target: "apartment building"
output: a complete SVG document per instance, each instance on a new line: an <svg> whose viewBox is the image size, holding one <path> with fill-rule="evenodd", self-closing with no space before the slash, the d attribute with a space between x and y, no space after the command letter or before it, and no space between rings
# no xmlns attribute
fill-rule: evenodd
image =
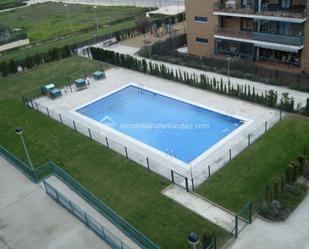
<svg viewBox="0 0 309 249"><path fill-rule="evenodd" d="M188 52L194 55L210 57L215 56L224 56L228 55L240 58L244 58L262 63L272 63L277 66L284 65L299 67L309 73L309 25L307 21L307 4L309 4L309 0L186 0L187 37L188 41Z"/></svg>

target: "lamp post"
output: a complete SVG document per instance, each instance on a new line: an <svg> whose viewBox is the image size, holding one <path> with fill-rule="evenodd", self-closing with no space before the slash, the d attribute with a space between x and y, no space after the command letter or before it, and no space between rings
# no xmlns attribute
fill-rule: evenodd
<svg viewBox="0 0 309 249"><path fill-rule="evenodd" d="M227 55L228 67L228 81L230 81L230 64L231 56L229 55Z"/></svg>
<svg viewBox="0 0 309 249"><path fill-rule="evenodd" d="M98 21L96 9L97 9L97 6L96 5L93 7L94 11L96 24L97 32L98 34L99 28Z"/></svg>
<svg viewBox="0 0 309 249"><path fill-rule="evenodd" d="M32 170L34 170L34 169L29 153L26 145L22 135L23 131L24 130L20 127L17 127L16 130L16 134L19 135L25 151L29 164Z"/></svg>
<svg viewBox="0 0 309 249"><path fill-rule="evenodd" d="M196 249L196 247L198 244L200 240L199 236L194 232L192 232L188 235L187 240L188 238L188 243L193 246L193 249Z"/></svg>
<svg viewBox="0 0 309 249"><path fill-rule="evenodd" d="M66 10L69 21L70 26L71 30L72 34L73 32L73 26L71 20L69 9L68 4L64 4L64 6Z"/></svg>

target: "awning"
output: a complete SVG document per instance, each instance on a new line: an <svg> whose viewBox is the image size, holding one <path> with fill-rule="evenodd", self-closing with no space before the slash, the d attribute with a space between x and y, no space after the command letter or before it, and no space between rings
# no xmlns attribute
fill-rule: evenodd
<svg viewBox="0 0 309 249"><path fill-rule="evenodd" d="M298 46L275 43L259 41L254 40L254 46L257 47L268 49L276 50L280 51L284 51L293 53L297 53L300 50L304 48L304 46Z"/></svg>

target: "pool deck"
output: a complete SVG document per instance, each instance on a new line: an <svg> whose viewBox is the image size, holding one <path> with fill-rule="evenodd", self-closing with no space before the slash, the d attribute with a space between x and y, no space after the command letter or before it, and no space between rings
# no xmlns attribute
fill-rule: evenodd
<svg viewBox="0 0 309 249"><path fill-rule="evenodd" d="M89 128L94 139L105 145L106 143L105 137L108 137L109 146L124 155L125 155L124 145L127 149L128 157L146 166L146 157L148 157L150 162L150 169L171 180L171 170L188 177L191 181L191 169L195 187L199 185L209 177L209 167L212 175L229 161L230 157L230 148L232 158L248 146L248 136L250 133L250 142L252 142L265 132L265 123L267 120L267 128L269 128L279 121L279 112L273 109L266 108L261 106L237 99L224 96L182 84L122 68L115 67L106 71L106 79L102 80L90 79L90 87L81 91L77 91L73 86L73 93L68 90L63 92L63 96L54 100L47 97L42 97L35 100L39 106L39 110L47 114L47 107L51 116L60 122L59 113L63 122L73 127L72 121L74 120L77 130L89 136L88 129ZM178 160L166 154L161 154L156 150L148 147L133 139L129 139L116 133L100 124L81 115L74 111L76 108L94 100L126 85L130 83L134 83L141 84L145 87L153 89L167 94L173 96L216 109L228 115L232 115L244 117L253 121L249 126L242 130L235 136L222 144L203 159L193 166L180 164ZM179 181L184 180L180 177Z"/></svg>

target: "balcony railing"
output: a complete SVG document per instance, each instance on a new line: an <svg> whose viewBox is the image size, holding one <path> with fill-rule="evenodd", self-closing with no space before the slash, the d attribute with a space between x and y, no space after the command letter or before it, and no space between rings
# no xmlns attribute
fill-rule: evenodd
<svg viewBox="0 0 309 249"><path fill-rule="evenodd" d="M215 3L214 6L214 11L218 12L222 12L240 14L254 14L258 15L267 16L293 18L302 18L300 19L307 17L307 10L305 6L298 7L296 6L292 6L291 8L287 9L283 8L279 5L272 5L262 4L261 8L257 8L253 1L253 3L249 3L245 5L238 4L237 2L232 0L228 0L223 3L219 2Z"/></svg>
<svg viewBox="0 0 309 249"><path fill-rule="evenodd" d="M228 2L221 4L223 3L215 3L214 6L214 11L223 12L233 13L250 14L254 14L254 11L253 6L252 6L249 4L245 6L244 5L236 4L235 2L235 4L231 1L226 1Z"/></svg>
<svg viewBox="0 0 309 249"><path fill-rule="evenodd" d="M276 34L268 33L256 32L246 31L236 30L224 28L217 27L216 29L215 27L215 35L225 36L233 38L247 39L252 40L263 41L277 43L291 45L299 46L304 45L304 36L292 36Z"/></svg>
<svg viewBox="0 0 309 249"><path fill-rule="evenodd" d="M231 29L216 27L215 30L215 35L227 36L229 37L245 39L253 39L253 36L251 31L244 31Z"/></svg>
<svg viewBox="0 0 309 249"><path fill-rule="evenodd" d="M291 36L276 34L269 33L253 32L252 35L253 35L253 39L256 40L270 42L285 44L299 46L304 45L304 36Z"/></svg>

